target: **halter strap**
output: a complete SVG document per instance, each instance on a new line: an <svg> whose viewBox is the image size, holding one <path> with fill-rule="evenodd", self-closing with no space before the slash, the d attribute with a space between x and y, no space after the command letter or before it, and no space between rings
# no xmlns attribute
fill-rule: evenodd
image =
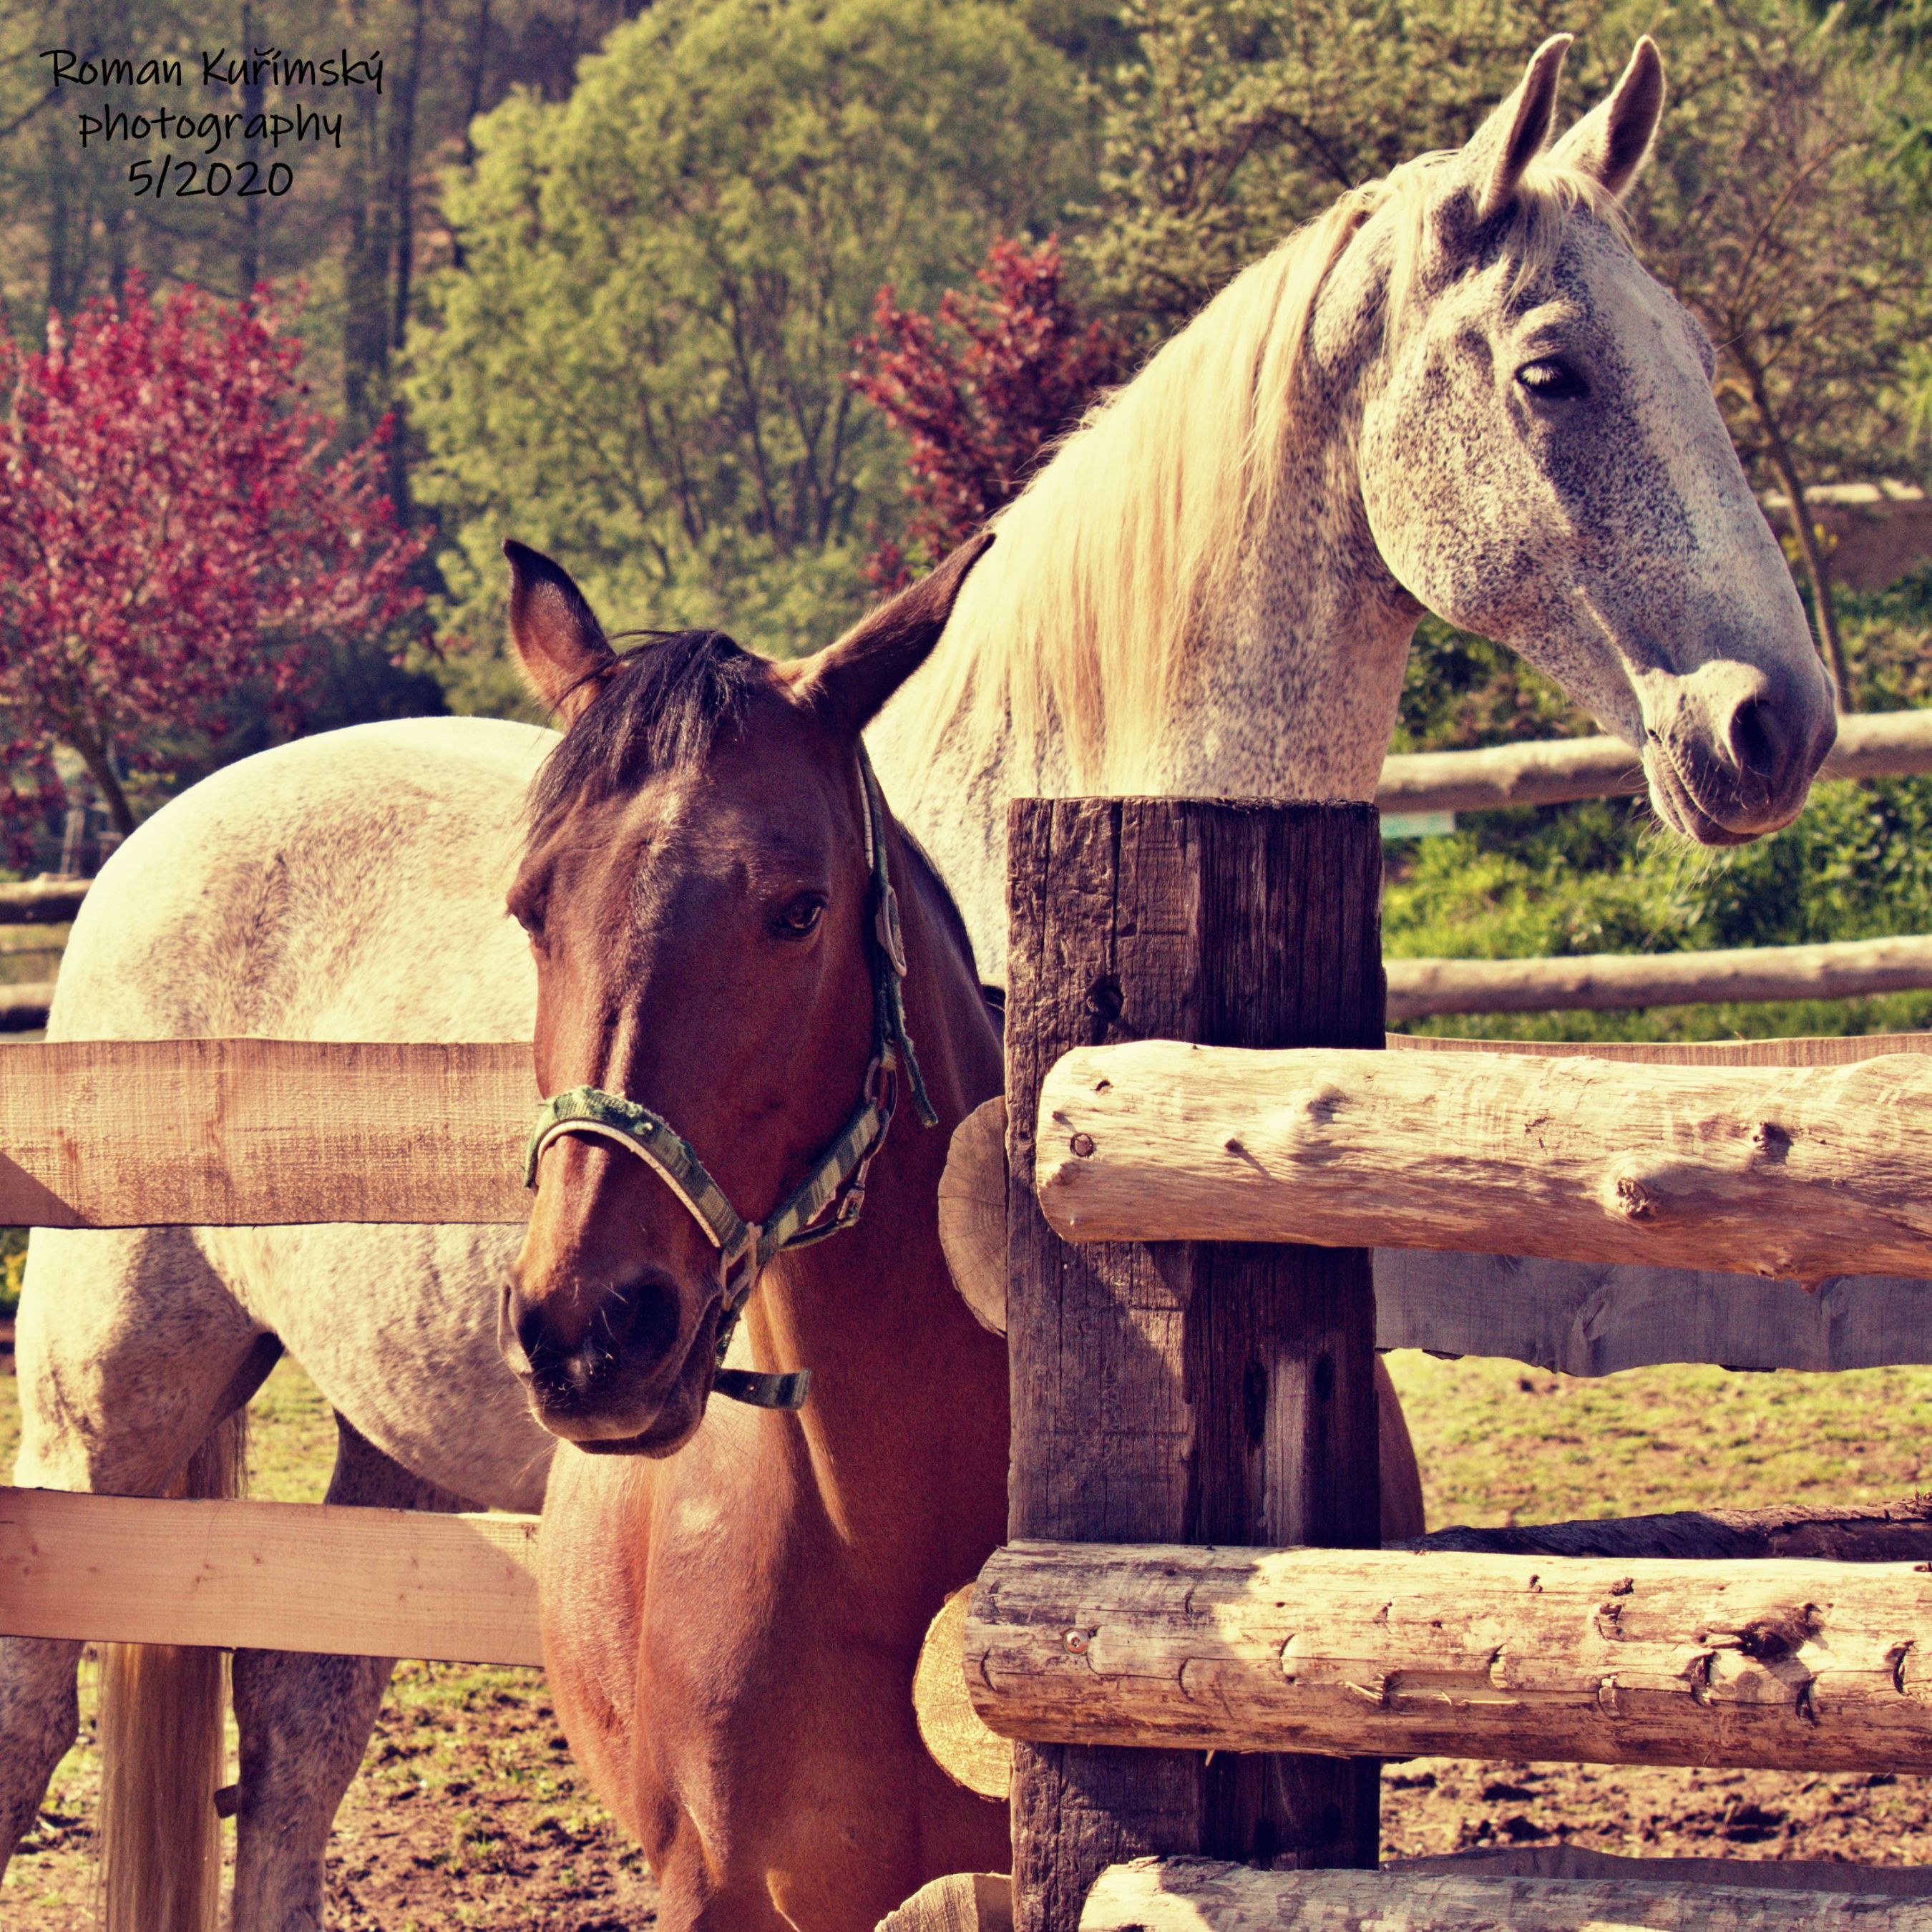
<svg viewBox="0 0 1932 1932"><path fill-rule="evenodd" d="M566 1133L601 1138L639 1157L664 1181L718 1250L718 1276L724 1308L717 1343L716 1393L755 1406L796 1411L806 1400L810 1370L764 1374L723 1367L728 1346L764 1266L779 1252L810 1244L857 1223L863 1207L867 1172L884 1142L894 1114L901 1070L922 1124L937 1124L904 1020L902 986L907 966L896 896L888 874L884 803L862 742L856 752L873 914L872 946L874 1012L874 1047L859 1106L800 1184L762 1224L746 1222L693 1148L662 1116L632 1100L589 1085L572 1088L546 1100L539 1112L526 1154L526 1186L536 1187L541 1156L554 1140Z"/></svg>

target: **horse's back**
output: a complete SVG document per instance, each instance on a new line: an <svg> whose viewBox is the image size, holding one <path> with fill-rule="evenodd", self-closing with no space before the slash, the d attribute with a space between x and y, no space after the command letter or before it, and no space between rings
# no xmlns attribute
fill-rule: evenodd
<svg viewBox="0 0 1932 1932"><path fill-rule="evenodd" d="M175 800L142 826L106 865L82 909L64 959L49 1030L50 1037L256 1036L409 1040L526 1038L535 987L525 946L502 904L514 860L523 794L554 734L502 721L442 718L365 725L298 741L226 767Z"/></svg>

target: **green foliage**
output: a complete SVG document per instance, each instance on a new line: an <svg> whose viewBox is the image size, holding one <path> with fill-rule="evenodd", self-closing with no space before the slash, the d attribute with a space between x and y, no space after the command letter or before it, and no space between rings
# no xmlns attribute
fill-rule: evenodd
<svg viewBox="0 0 1932 1932"><path fill-rule="evenodd" d="M1420 152L1460 144L1519 77L1529 52L1559 28L1588 32L1604 0L1568 6L1547 0L1125 0L1121 17L1138 37L1140 58L1119 70L1109 90L1102 124L1104 160L1099 219L1087 242L1086 258L1108 302L1160 335L1171 332L1237 271L1350 188Z"/></svg>
<svg viewBox="0 0 1932 1932"><path fill-rule="evenodd" d="M1385 944L1390 956L1519 958L1593 952L1652 952L1804 944L1932 931L1932 777L1818 785L1804 814L1787 830L1748 846L1715 851L1694 848L1659 829L1640 800L1597 800L1557 807L1466 814L1453 836L1392 844L1384 909ZM1915 1029L1932 1023L1932 993L1865 1000L1686 1007L1629 1013L1445 1017L1416 1030L1500 1037L1688 1039ZM1410 738L1436 746L1484 735L1492 741L1497 694L1520 692L1530 723L1514 735L1549 736L1562 700L1532 674L1509 668L1488 647L1448 633L1418 653L1437 674L1405 700ZM1848 638L1861 680L1891 707L1926 704L1932 692L1932 572L1852 604ZM1468 688L1452 688L1460 668Z"/></svg>
<svg viewBox="0 0 1932 1932"><path fill-rule="evenodd" d="M0 1228L0 1319L11 1320L17 1312L26 1253L28 1230L22 1228Z"/></svg>
<svg viewBox="0 0 1932 1932"><path fill-rule="evenodd" d="M475 126L477 166L446 190L462 256L428 290L432 324L413 338L411 401L430 458L420 493L444 510L451 627L473 640L500 629L500 538L512 533L564 556L607 615L657 625L722 623L763 646L789 651L827 640L862 592L860 562L874 524L898 505L897 451L844 380L880 284L921 305L966 278L991 237L1052 216L1079 173L1077 84L1066 61L1004 8L965 0L689 0L660 7L614 34L560 106L518 95ZM488 661L466 668L458 703L478 707L502 701L506 674Z"/></svg>

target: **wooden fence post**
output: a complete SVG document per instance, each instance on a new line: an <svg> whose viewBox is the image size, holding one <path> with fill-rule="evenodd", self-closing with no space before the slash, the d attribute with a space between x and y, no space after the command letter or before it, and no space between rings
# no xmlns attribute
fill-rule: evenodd
<svg viewBox="0 0 1932 1932"><path fill-rule="evenodd" d="M1006 1046L1012 1448L1009 1534L1017 1539L1372 1546L1379 1541L1370 1258L1366 1251L1235 1244L1066 1245L1047 1228L1034 1191L1036 1114L1042 1076L1072 1048L1156 1036L1240 1046L1379 1046L1383 1032L1378 817L1367 805L1256 804L1172 799L1016 800L1009 812L1010 945ZM1012 1787L1016 1932L1073 1932L1085 1892L1106 1865L1144 1854L1212 1856L1268 1865L1374 1865L1378 1850L1378 1766L1374 1760L1018 1744Z"/></svg>

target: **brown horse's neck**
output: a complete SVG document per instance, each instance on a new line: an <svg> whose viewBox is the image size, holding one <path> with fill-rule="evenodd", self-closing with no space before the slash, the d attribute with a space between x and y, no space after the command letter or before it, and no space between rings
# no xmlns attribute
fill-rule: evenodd
<svg viewBox="0 0 1932 1932"><path fill-rule="evenodd" d="M770 1426L796 1432L829 1526L856 1548L938 1538L932 1554L944 1568L954 1543L974 1550L999 1538L1004 1522L1007 1418L1004 1346L978 1327L952 1286L938 1239L936 1198L952 1133L966 1113L1000 1090L1002 1071L999 1037L928 869L895 831L891 862L902 904L910 968L905 989L908 1024L939 1121L923 1126L904 1090L885 1144L871 1169L864 1214L857 1228L783 1258L766 1271L747 1314L747 1336L760 1368L810 1367L812 1396L797 1419L772 1418Z"/></svg>

